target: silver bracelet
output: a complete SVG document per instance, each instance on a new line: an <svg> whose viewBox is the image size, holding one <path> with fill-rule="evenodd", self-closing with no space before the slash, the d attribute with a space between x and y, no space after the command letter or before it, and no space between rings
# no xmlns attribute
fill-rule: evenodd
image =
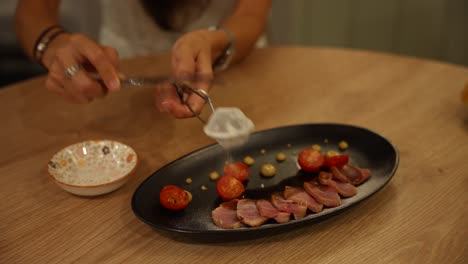
<svg viewBox="0 0 468 264"><path fill-rule="evenodd" d="M222 27L218 26L212 26L207 29L210 31L217 31L219 30L224 32L227 34L229 42L228 44L221 54L215 61L213 64L213 69L218 72L218 71L222 71L228 68L234 56L235 50L235 38L233 34L228 30Z"/></svg>

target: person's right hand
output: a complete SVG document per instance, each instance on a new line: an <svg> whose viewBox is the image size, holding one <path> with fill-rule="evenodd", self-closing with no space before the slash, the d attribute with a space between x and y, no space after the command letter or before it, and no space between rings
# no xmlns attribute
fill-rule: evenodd
<svg viewBox="0 0 468 264"><path fill-rule="evenodd" d="M65 98L67 101L75 103L86 103L91 101L95 98L104 96L109 91L115 91L120 89L118 57L117 51L113 48L99 45L94 41L87 37L81 34L71 34L67 33L59 36L51 42L45 51L43 58L43 62L49 71L46 81L46 86L48 90ZM93 71L100 75L105 84L105 87L95 80L88 76L87 71ZM67 69L79 67L77 71L73 74L67 74Z"/></svg>

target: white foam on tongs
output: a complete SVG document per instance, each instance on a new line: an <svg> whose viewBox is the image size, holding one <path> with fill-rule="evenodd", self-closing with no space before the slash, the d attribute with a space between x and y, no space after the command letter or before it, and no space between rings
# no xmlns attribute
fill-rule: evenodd
<svg viewBox="0 0 468 264"><path fill-rule="evenodd" d="M210 137L214 139L225 149L231 149L242 145L247 142L254 127L253 122L248 118L245 115L239 108L229 107L220 107L215 109L215 110L204 127L204 132Z"/></svg>

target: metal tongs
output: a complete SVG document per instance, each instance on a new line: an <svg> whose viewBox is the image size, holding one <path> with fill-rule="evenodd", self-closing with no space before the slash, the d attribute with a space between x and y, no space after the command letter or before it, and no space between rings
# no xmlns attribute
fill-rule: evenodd
<svg viewBox="0 0 468 264"><path fill-rule="evenodd" d="M178 95L182 104L183 104L190 110L192 114L196 117L204 124L206 124L206 121L198 114L194 111L188 103L187 100L186 96L183 94L187 94L189 95L193 93L200 97L201 98L209 105L212 112L213 114L215 110L212 101L210 97L206 91L201 89L195 89L190 86L178 81L174 81L172 82L176 89Z"/></svg>
<svg viewBox="0 0 468 264"><path fill-rule="evenodd" d="M139 86L156 85L161 83L168 82L174 85L181 102L183 104L190 110L193 115L199 119L202 123L206 124L206 121L197 114L191 107L187 102L186 97L183 95L186 94L190 95L190 94L194 93L205 101L210 107L212 112L215 112L214 107L210 97L207 92L201 89L195 89L188 85L184 83L184 81L166 76L159 76L155 77L131 77L121 78L120 81L122 86ZM88 73L89 76L100 83L101 85L105 86L101 76L95 73Z"/></svg>

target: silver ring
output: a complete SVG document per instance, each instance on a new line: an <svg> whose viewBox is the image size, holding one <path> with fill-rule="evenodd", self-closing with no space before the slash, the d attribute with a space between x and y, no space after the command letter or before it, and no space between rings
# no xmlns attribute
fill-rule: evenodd
<svg viewBox="0 0 468 264"><path fill-rule="evenodd" d="M82 67L78 64L74 64L72 65L66 69L66 70L65 74L68 79L72 79L72 78L81 68Z"/></svg>

